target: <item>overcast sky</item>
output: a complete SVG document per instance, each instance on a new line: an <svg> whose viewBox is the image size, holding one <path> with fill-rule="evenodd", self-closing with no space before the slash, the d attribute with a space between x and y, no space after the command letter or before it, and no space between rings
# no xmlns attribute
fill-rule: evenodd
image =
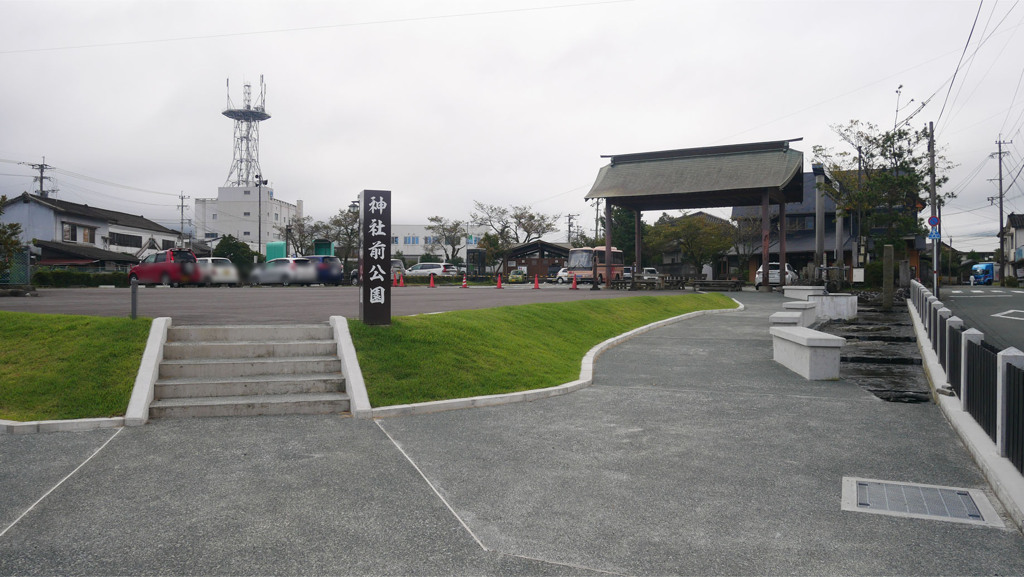
<svg viewBox="0 0 1024 577"><path fill-rule="evenodd" d="M1024 5L992 1L978 2L837 2L632 0L272 1L0 1L0 194L11 196L37 187L25 162L54 165L58 198L142 215L177 228L179 192L187 196L185 218L191 218L195 198L212 198L228 177L233 151L233 122L222 115L229 95L240 106L243 84L265 78L268 120L260 124L261 167L282 201L303 200L306 214L320 220L347 206L363 188L392 190L395 224L425 223L428 216L467 219L475 200L500 205L525 204L560 218L563 240L566 214L578 214L592 229L595 209L583 200L605 160L602 155L796 138L809 171L812 145L841 146L830 126L857 119L886 127L903 118L928 101L910 123L916 129L934 120L944 154L957 165L948 187L960 195L943 211L944 239L961 249L994 250L999 210L986 199L998 195L996 140L1005 139L1006 212L1024 212L1024 176L1009 188L1023 162ZM966 45L966 55L949 90Z"/></svg>

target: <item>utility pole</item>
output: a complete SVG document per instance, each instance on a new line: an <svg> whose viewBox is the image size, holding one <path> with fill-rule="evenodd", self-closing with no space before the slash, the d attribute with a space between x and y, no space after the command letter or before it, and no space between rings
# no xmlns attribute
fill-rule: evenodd
<svg viewBox="0 0 1024 577"><path fill-rule="evenodd" d="M598 238L600 218L600 199L595 199L595 223L594 236L595 242Z"/></svg>
<svg viewBox="0 0 1024 577"><path fill-rule="evenodd" d="M935 153L934 126L933 122L929 122L929 140L928 145L930 164L929 172L930 176L930 216L934 218L938 218L937 211L935 161ZM940 238L932 239L933 255L933 294L937 299L940 295L938 279L939 259L939 245L941 241L941 223L937 223L937 227L939 231Z"/></svg>
<svg viewBox="0 0 1024 577"><path fill-rule="evenodd" d="M568 228L567 236L567 240L570 245L572 244L572 224L574 219L579 217L579 215L573 214L569 214L566 216L567 220L567 230Z"/></svg>
<svg viewBox="0 0 1024 577"><path fill-rule="evenodd" d="M56 189L44 189L44 181L52 178L45 175L45 171L54 169L54 167L46 164L45 160L44 156L42 164L35 164L20 162L17 164L26 165L39 172L39 176L32 178L39 183L38 193L41 198L48 198L51 192L55 193Z"/></svg>
<svg viewBox="0 0 1024 577"><path fill-rule="evenodd" d="M1002 141L1000 134L1000 139L996 141L998 148L999 171L998 175L999 185L999 228L998 233L1000 254L999 263L1000 286L1005 286L1005 261L1004 230L1004 223L1003 200L1004 196L1003 181L1002 158L1004 154L1002 147L1005 144L1012 144L1012 141Z"/></svg>
<svg viewBox="0 0 1024 577"><path fill-rule="evenodd" d="M268 183L268 180L263 179L261 174L256 174L256 181L258 188L258 253L263 254L262 245L263 245L262 228L262 187Z"/></svg>
<svg viewBox="0 0 1024 577"><path fill-rule="evenodd" d="M184 226L185 220L184 216L185 200L191 198L184 195L182 190L180 192L179 198L180 200L180 216L179 239L179 245L184 247Z"/></svg>

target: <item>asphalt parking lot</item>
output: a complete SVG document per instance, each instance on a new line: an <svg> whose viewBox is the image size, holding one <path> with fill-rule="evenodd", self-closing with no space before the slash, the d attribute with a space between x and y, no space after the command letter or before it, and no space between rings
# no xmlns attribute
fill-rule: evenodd
<svg viewBox="0 0 1024 577"><path fill-rule="evenodd" d="M171 317L175 325L208 324L270 324L327 322L330 316L359 317L359 287L246 286L242 287L142 287L138 292L137 315L144 317ZM582 299L615 298L654 294L673 294L668 291L653 293L642 291L632 292L606 289L592 291L588 285L573 291L566 285L542 284L540 289L533 289L533 284L507 285L503 288L440 286L432 289L425 286L410 286L392 289L392 316L399 316L542 302L559 302ZM130 288L82 288L78 289L39 289L36 297L0 297L0 310L40 313L109 316L129 316L131 309Z"/></svg>

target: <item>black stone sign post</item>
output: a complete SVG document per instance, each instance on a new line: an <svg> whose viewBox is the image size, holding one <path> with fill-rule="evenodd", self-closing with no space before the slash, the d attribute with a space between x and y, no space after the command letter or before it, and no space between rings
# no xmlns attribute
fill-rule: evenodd
<svg viewBox="0 0 1024 577"><path fill-rule="evenodd" d="M391 223L391 191L365 190L360 193L360 213L361 249L359 257L360 285L360 320L368 325L389 325L391 320L391 277L390 273L392 232Z"/></svg>

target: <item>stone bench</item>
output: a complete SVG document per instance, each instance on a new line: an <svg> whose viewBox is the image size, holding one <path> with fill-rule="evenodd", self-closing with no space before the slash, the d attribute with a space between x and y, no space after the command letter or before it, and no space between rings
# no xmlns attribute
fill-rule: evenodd
<svg viewBox="0 0 1024 577"><path fill-rule="evenodd" d="M817 320L817 303L802 300L798 301L784 302L783 307L786 312L797 312L801 314L800 326L809 327Z"/></svg>
<svg viewBox="0 0 1024 577"><path fill-rule="evenodd" d="M804 327L784 326L774 326L769 329L773 339L773 360L809 380L835 380L839 378L840 358L841 347L845 344L846 339Z"/></svg>
<svg viewBox="0 0 1024 577"><path fill-rule="evenodd" d="M770 326L801 326L802 314L799 312L792 312L784 311L773 313L769 318Z"/></svg>
<svg viewBox="0 0 1024 577"><path fill-rule="evenodd" d="M808 301L817 304L817 316L822 319L829 320L851 320L856 318L858 313L857 296L849 293L832 293L820 295L809 295Z"/></svg>
<svg viewBox="0 0 1024 577"><path fill-rule="evenodd" d="M788 298L807 301L810 295L821 295L825 293L825 290L823 286L790 285L783 287L784 296Z"/></svg>

